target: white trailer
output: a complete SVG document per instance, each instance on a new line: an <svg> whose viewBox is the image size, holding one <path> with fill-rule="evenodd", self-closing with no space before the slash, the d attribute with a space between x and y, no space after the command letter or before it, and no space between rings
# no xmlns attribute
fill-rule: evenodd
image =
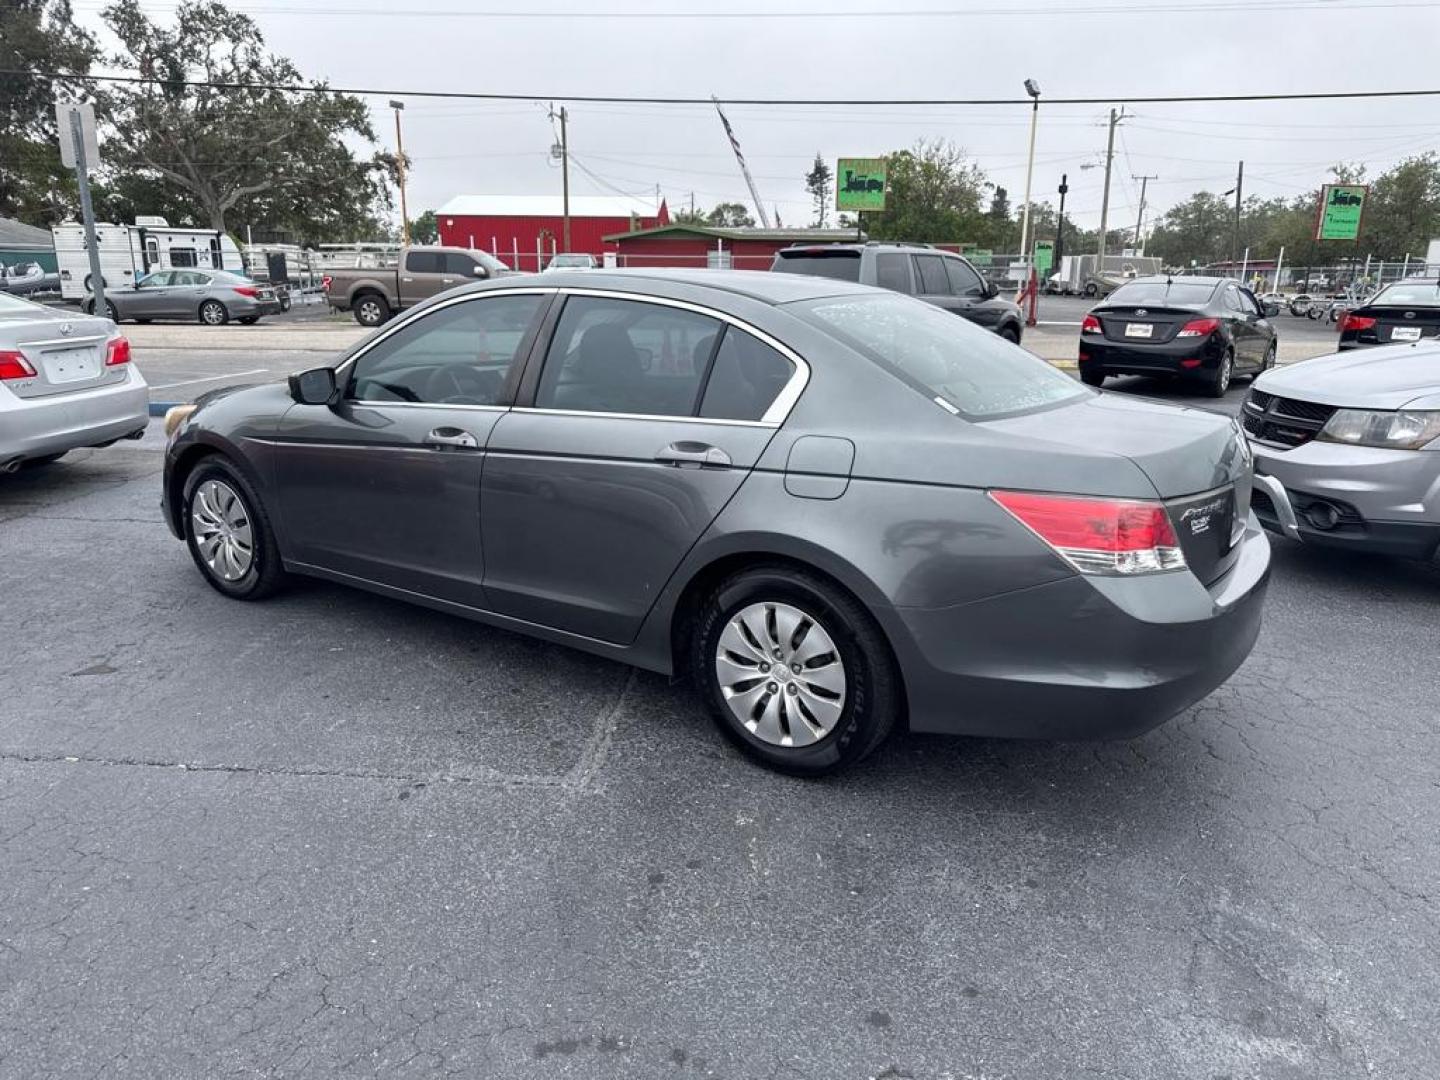
<svg viewBox="0 0 1440 1080"><path fill-rule="evenodd" d="M106 289L132 285L149 273L164 269L195 267L245 272L241 251L227 234L222 231L169 226L163 217L140 217L134 225L97 223L95 227L102 279ZM83 225L71 222L52 227L62 298L82 301L91 292L91 275Z"/></svg>

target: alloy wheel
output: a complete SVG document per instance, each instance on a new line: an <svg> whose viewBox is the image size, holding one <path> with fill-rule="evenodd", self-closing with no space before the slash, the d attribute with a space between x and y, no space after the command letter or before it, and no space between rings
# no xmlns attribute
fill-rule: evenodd
<svg viewBox="0 0 1440 1080"><path fill-rule="evenodd" d="M846 671L833 637L814 617L791 605L780 603L753 603L733 614L720 636L714 662L715 675L726 704L739 724L764 742L784 748L813 745L831 734L841 717L847 697Z"/></svg>
<svg viewBox="0 0 1440 1080"><path fill-rule="evenodd" d="M245 577L254 563L254 543L249 511L235 489L223 481L211 478L202 482L195 491L191 504L191 525L197 551L206 567L220 580L233 583Z"/></svg>
<svg viewBox="0 0 1440 1080"><path fill-rule="evenodd" d="M225 312L218 302L207 302L202 308L201 315L204 322L209 325L222 325L225 321Z"/></svg>

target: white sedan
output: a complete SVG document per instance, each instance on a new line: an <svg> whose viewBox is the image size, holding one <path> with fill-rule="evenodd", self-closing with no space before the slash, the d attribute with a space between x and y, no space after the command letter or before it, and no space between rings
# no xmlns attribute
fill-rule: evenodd
<svg viewBox="0 0 1440 1080"><path fill-rule="evenodd" d="M12 473L24 465L47 464L75 448L107 445L121 438L142 438L148 423L148 386L131 361L130 345L109 319L67 313L0 293L0 473Z"/></svg>

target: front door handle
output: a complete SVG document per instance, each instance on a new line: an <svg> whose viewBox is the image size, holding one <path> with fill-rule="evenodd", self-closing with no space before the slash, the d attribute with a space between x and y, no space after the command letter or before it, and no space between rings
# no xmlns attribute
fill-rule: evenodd
<svg viewBox="0 0 1440 1080"><path fill-rule="evenodd" d="M456 449L479 449L479 442L475 436L469 432L459 428L446 426L431 430L424 440L426 445L439 449L451 448Z"/></svg>
<svg viewBox="0 0 1440 1080"><path fill-rule="evenodd" d="M653 459L659 463L683 467L729 468L732 464L730 456L721 448L705 443L693 441L676 441L656 452Z"/></svg>

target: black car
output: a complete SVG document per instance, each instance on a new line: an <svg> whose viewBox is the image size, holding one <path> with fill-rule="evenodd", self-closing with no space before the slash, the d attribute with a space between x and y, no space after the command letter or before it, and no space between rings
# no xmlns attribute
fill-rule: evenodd
<svg viewBox="0 0 1440 1080"><path fill-rule="evenodd" d="M876 286L911 295L959 315L1018 344L1025 320L1018 304L999 298L999 289L985 280L965 258L929 246L871 242L866 243L792 246L776 252L771 271L812 275Z"/></svg>
<svg viewBox="0 0 1440 1080"><path fill-rule="evenodd" d="M1361 306L1347 313L1340 323L1339 351L1378 345L1410 343L1425 338L1440 336L1440 279L1408 279L1387 286Z"/></svg>
<svg viewBox="0 0 1440 1080"><path fill-rule="evenodd" d="M1251 291L1225 278L1153 276L1126 282L1083 318L1079 351L1079 368L1084 383L1099 387L1109 375L1131 374L1185 378L1216 398L1225 395L1234 374L1257 374L1275 365L1277 354L1276 331L1268 319L1279 311L1274 305L1263 305Z"/></svg>

